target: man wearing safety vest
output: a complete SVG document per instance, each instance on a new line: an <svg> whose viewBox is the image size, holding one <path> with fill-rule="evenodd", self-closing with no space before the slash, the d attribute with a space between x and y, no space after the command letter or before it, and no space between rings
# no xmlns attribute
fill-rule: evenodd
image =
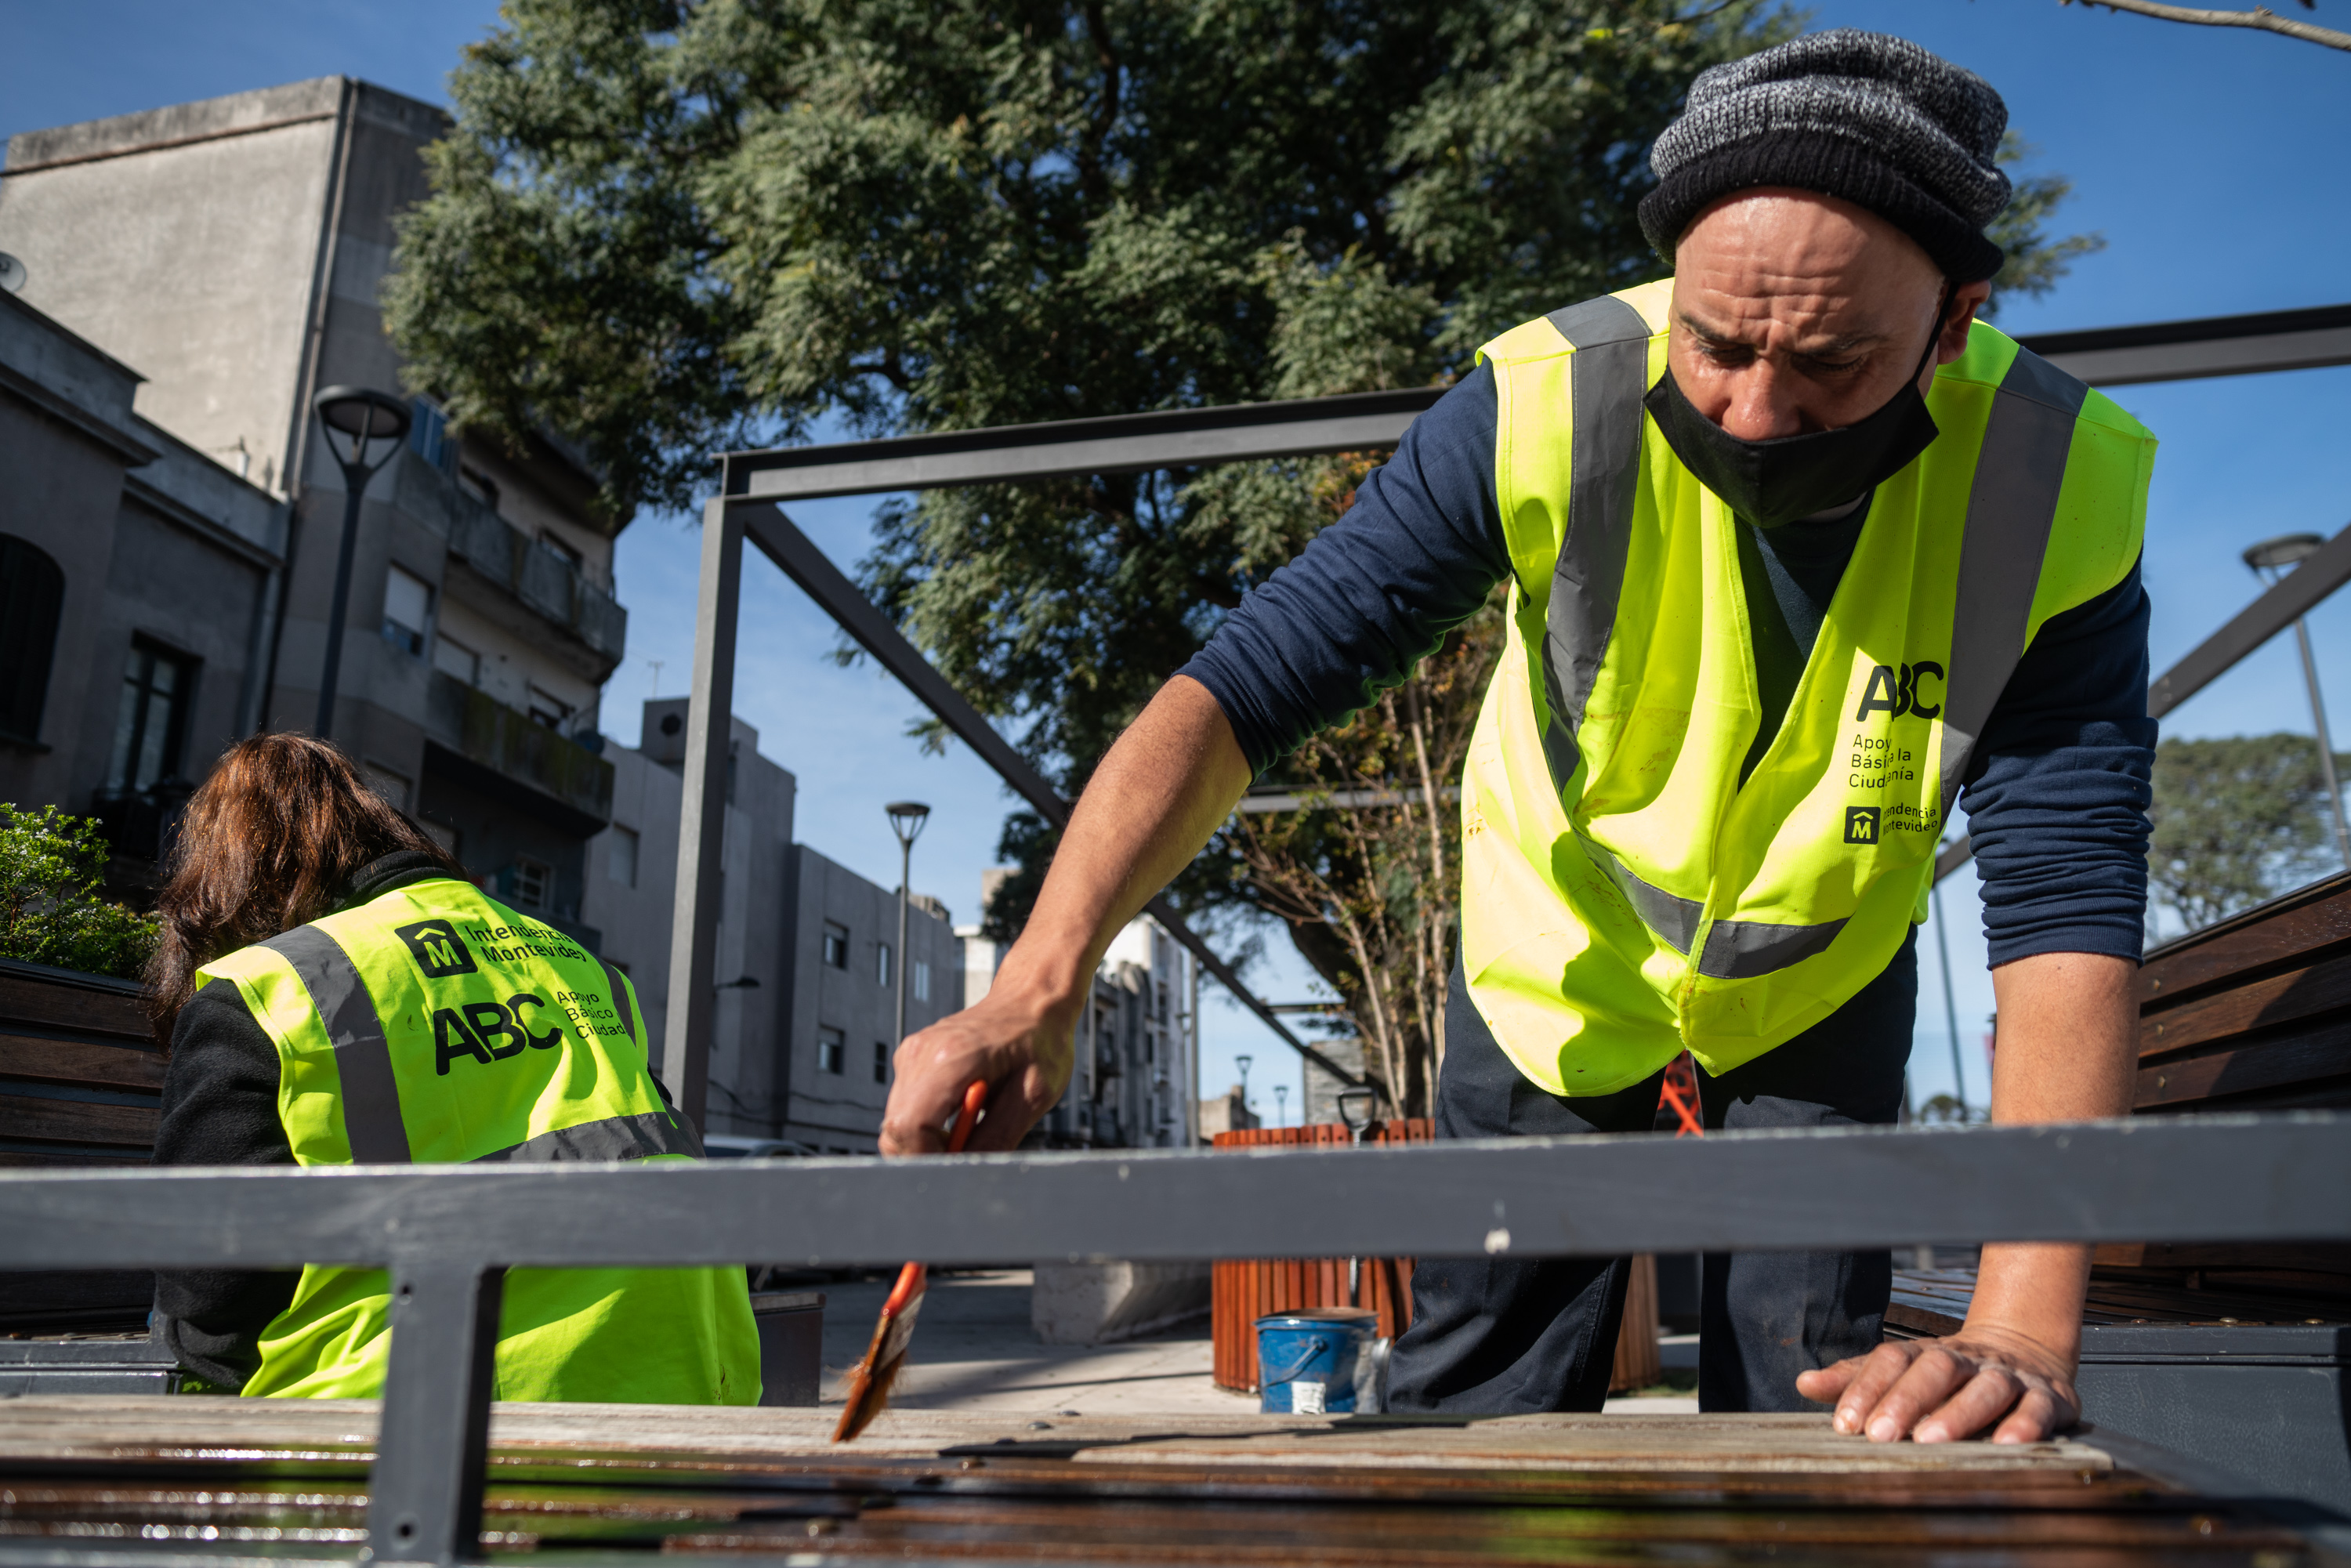
<svg viewBox="0 0 2351 1568"><path fill-rule="evenodd" d="M267 734L233 747L190 802L172 879L158 902L165 939L150 973L155 1018L171 1048L156 1163L330 1166L692 1159L703 1155L694 1126L669 1108L647 1066L644 1024L629 979L562 931L507 908L465 879L460 867L369 788L335 747L307 737ZM494 1396L508 1399L756 1405L760 1392L758 1348L742 1269L514 1270L504 1278ZM380 1394L391 1348L385 1271L315 1264L298 1273L167 1272L159 1277L156 1329L187 1371L216 1388L253 1396L350 1397Z"/></svg>
<svg viewBox="0 0 2351 1568"><path fill-rule="evenodd" d="M2138 558L2154 439L2118 407L1974 319L2003 255L1982 233L2011 194L1995 162L2006 109L1988 84L1902 39L1836 30L1708 71L1652 152L1659 183L1639 214L1672 278L1562 308L1502 333L1360 489L1354 507L1251 596L1113 747L1077 809L1028 927L981 1004L908 1040L884 1128L885 1151L932 1148L963 1083L982 1075L998 1086L974 1146L1005 1147L1062 1092L1075 1014L1108 936L1198 850L1248 786L1308 734L1366 705L1508 582L1508 638L1461 778L1463 916L1436 1117L1445 1137L1648 1130L1668 1062L1692 1053L1710 1127L1788 1127L1895 1121L1916 1008L1915 933L1955 802L1969 810L2002 1025L1992 1112L2003 1123L2105 1117L2128 1109L2152 740ZM1838 1429L1882 1439L2032 1441L2072 1423L2086 1248L1990 1245L1963 1331L1944 1340L1879 1344L1891 1280L1887 1253L1709 1257L1704 1270L1701 1404L1721 1411L1833 1406ZM1599 1408L1625 1290L1626 1260L1509 1259L1422 1261L1391 1382L1396 1409L1496 1413Z"/></svg>

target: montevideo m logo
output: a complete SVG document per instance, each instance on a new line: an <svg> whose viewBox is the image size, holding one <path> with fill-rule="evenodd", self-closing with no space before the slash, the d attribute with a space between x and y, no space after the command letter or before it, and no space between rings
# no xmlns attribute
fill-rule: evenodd
<svg viewBox="0 0 2351 1568"><path fill-rule="evenodd" d="M1928 660L1895 666L1881 664L1873 666L1854 719L1865 721L1873 712L1885 712L1895 717L1911 715L1928 720L1939 717L1942 710L1941 695L1946 683L1946 672L1941 664ZM1923 684L1931 679L1936 685L1931 695Z"/></svg>
<svg viewBox="0 0 2351 1568"><path fill-rule="evenodd" d="M394 928L394 932L411 950L425 979L437 979L478 972L472 956L447 919L431 919Z"/></svg>
<svg viewBox="0 0 2351 1568"><path fill-rule="evenodd" d="M1879 842L1881 808L1854 805L1845 810L1844 841L1847 844L1873 845Z"/></svg>

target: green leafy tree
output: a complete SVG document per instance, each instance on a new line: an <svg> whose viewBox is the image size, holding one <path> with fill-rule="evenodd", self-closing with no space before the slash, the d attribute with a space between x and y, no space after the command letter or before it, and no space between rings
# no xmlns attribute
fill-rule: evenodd
<svg viewBox="0 0 2351 1568"><path fill-rule="evenodd" d="M136 978L155 948L160 933L154 920L103 898L101 889L110 850L96 821L63 815L53 805L33 812L0 801L0 956L124 978Z"/></svg>
<svg viewBox="0 0 2351 1568"><path fill-rule="evenodd" d="M385 304L412 376L472 432L519 442L541 426L583 444L607 473L606 505L682 507L708 478L706 453L728 441L793 439L824 418L877 435L1444 382L1492 333L1541 312L1660 273L1635 220L1650 146L1700 70L1793 35L1794 14L1765 0L1423 0L1306 5L1289 0L993 4L900 0L508 0L494 35L468 49L450 80L458 129L430 155L434 194L406 222ZM1336 516L1372 458L1364 455L937 492L882 509L862 583L952 682L1073 793L1118 732L1252 588ZM1319 879L1338 909L1437 856L1426 825L1390 813L1395 839L1359 886L1333 860L1364 825L1283 831L1228 831L1177 886L1189 909L1278 911L1343 995L1407 994L1402 969L1374 986L1299 893ZM1466 728L1475 687L1429 687L1366 710L1370 730L1290 770L1304 784L1403 763L1415 702L1431 730ZM1018 927L1054 841L1035 818L1014 817L1006 841L1026 865L990 913L999 932ZM1448 959L1426 934L1387 945L1406 967ZM1450 921L1449 890L1395 921Z"/></svg>
<svg viewBox="0 0 2351 1568"><path fill-rule="evenodd" d="M2155 762L2149 867L2155 894L2194 931L2340 868L2317 744L2311 737L2283 734L2210 739L2165 739L2158 745ZM2336 758L2337 777L2351 767L2351 755Z"/></svg>

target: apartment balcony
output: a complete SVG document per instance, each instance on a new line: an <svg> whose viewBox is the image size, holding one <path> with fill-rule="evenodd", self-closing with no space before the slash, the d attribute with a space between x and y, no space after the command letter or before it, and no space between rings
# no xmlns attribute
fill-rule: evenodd
<svg viewBox="0 0 2351 1568"><path fill-rule="evenodd" d="M611 823L615 773L612 764L587 747L443 671L430 671L425 727L428 739L444 757L434 759L475 788L539 815L551 825L575 837L587 838Z"/></svg>
<svg viewBox="0 0 2351 1568"><path fill-rule="evenodd" d="M569 643L573 662L582 675L600 685L623 655L628 614L606 589L582 574L573 562L511 526L449 476L412 451L402 450L397 464L394 506L444 535L454 567L445 586L467 598L465 577L529 612Z"/></svg>

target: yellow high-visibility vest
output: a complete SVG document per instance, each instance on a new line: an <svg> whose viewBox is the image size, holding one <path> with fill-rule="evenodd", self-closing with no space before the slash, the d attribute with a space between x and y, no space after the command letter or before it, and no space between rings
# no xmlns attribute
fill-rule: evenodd
<svg viewBox="0 0 2351 1568"><path fill-rule="evenodd" d="M1498 1041L1530 1081L1556 1094L1604 1094L1639 1082L1686 1048L1711 1072L1729 1071L1820 1022L1883 969L1925 908L1934 854L1977 739L2024 650L2047 619L2110 590L2139 554L2155 439L2113 402L1980 322L1961 357L1938 370L1928 402L1941 435L1879 487L1776 737L1743 785L1739 771L1761 723L1734 516L1676 459L1640 401L1665 371L1669 280L1588 301L1513 329L1480 350L1498 388L1497 497L1513 569L1507 647L1487 695L1464 768L1462 950L1470 995Z"/></svg>
<svg viewBox="0 0 2351 1568"><path fill-rule="evenodd" d="M642 1019L629 979L558 930L523 918L462 881L431 880L399 889L206 965L196 980L231 979L280 1054L279 1113L298 1165L700 1158L703 1148L692 1124L665 1106L648 1070ZM742 1269L514 1270L506 1277L496 1358L497 1399L756 1405L760 1390L758 1346ZM314 1265L303 1270L293 1301L260 1336L261 1365L242 1391L248 1396L356 1397L380 1394L389 1353L389 1281L384 1270Z"/></svg>

